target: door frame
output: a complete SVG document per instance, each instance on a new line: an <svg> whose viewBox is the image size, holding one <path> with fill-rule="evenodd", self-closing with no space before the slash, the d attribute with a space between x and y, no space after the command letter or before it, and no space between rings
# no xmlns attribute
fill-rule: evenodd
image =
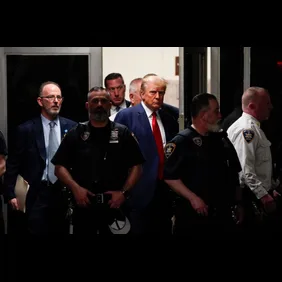
<svg viewBox="0 0 282 282"><path fill-rule="evenodd" d="M92 86L96 85L98 86L103 85L102 70L102 47L0 47L0 130L2 131L7 143L8 143L7 130L8 130L7 111L7 76L6 55L51 55L89 55L89 68L88 72L89 90ZM7 235L7 204L3 204L3 210L5 226L5 232ZM2 197L0 197L0 201L3 201Z"/></svg>
<svg viewBox="0 0 282 282"><path fill-rule="evenodd" d="M250 87L251 75L251 47L244 47L244 81L243 83L244 87L243 91Z"/></svg>
<svg viewBox="0 0 282 282"><path fill-rule="evenodd" d="M7 88L6 59L7 55L44 55L48 56L61 55L89 55L89 68L88 73L89 89L95 85L99 86L103 84L102 71L102 47L1 47L0 50L0 110L0 127L8 143L7 128L8 124L7 119Z"/></svg>

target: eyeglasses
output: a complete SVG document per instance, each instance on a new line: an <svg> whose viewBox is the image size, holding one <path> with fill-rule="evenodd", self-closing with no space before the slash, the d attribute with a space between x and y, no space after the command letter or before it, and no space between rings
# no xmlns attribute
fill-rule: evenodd
<svg viewBox="0 0 282 282"><path fill-rule="evenodd" d="M44 98L52 102L56 99L59 101L63 100L63 97L59 95L57 96L53 95L50 95L46 96L40 96L40 98Z"/></svg>

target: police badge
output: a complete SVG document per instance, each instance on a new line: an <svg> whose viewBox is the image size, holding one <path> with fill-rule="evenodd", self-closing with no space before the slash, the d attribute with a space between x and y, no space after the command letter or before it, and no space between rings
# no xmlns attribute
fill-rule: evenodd
<svg viewBox="0 0 282 282"><path fill-rule="evenodd" d="M201 137L195 137L192 139L195 144L199 146L200 146L202 145L202 141Z"/></svg>
<svg viewBox="0 0 282 282"><path fill-rule="evenodd" d="M90 134L90 132L88 131L86 131L82 133L81 137L83 141L85 141L89 138Z"/></svg>
<svg viewBox="0 0 282 282"><path fill-rule="evenodd" d="M115 129L111 131L110 139L109 143L118 143L119 142L118 139L118 129Z"/></svg>

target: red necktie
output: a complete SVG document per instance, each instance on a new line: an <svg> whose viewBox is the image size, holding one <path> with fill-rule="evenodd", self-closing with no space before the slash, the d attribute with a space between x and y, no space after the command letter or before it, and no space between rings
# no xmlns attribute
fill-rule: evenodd
<svg viewBox="0 0 282 282"><path fill-rule="evenodd" d="M158 125L158 124L156 116L157 116L156 112L153 112L152 117L153 115L152 122L152 128L153 134L155 139L159 157L159 162L158 173L159 179L162 179L163 175L164 156L164 151L162 138L159 126Z"/></svg>

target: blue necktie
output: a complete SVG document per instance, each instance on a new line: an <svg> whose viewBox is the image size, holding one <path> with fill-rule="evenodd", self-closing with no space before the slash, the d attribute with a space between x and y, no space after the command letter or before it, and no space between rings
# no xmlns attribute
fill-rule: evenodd
<svg viewBox="0 0 282 282"><path fill-rule="evenodd" d="M53 120L49 123L50 127L49 137L48 154L48 180L53 183L55 183L57 179L57 178L54 173L54 166L51 162L52 159L54 155L57 150L59 145L58 141L56 137L55 129L54 128L56 124Z"/></svg>

